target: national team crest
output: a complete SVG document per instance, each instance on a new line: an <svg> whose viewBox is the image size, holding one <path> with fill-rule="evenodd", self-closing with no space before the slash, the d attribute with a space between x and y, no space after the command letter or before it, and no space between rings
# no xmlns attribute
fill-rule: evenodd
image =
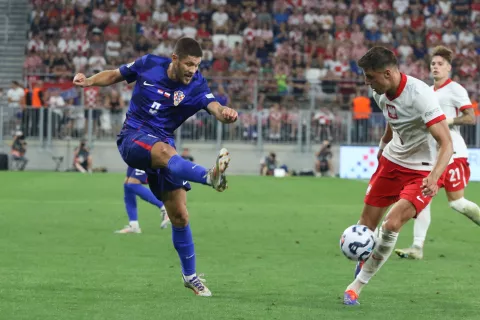
<svg viewBox="0 0 480 320"><path fill-rule="evenodd" d="M181 91L175 91L174 94L174 99L173 97L174 102L174 106L178 106L180 103L185 97L184 93Z"/></svg>
<svg viewBox="0 0 480 320"><path fill-rule="evenodd" d="M397 111L396 110L395 106L387 104L386 104L388 115L391 119L398 119Z"/></svg>

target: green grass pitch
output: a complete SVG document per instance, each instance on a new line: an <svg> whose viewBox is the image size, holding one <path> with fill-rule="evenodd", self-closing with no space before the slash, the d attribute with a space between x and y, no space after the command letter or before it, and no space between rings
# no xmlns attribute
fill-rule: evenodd
<svg viewBox="0 0 480 320"><path fill-rule="evenodd" d="M230 188L223 194L206 187L196 185L188 195L188 204L196 247L198 271L206 274L207 283L214 296L210 298L197 297L182 285L178 259L171 243L171 231L159 229L160 215L156 208L139 200L139 217L143 235L117 235L112 232L126 224L123 202L123 174L102 174L86 175L66 173L9 172L0 174L0 319L56 320L83 319L93 320L150 319L371 319L479 319L480 300L476 294L480 280L479 266L480 258L478 227L449 208L443 190L433 203L432 221L423 261L405 261L393 256L362 293L360 307L347 307L340 304L343 291L352 280L354 264L343 257L337 244L344 229L358 220L367 183L335 179L293 178L230 177ZM398 246L405 247L411 244L412 226L410 222L400 235ZM480 184L472 183L467 190L467 198L479 202Z"/></svg>

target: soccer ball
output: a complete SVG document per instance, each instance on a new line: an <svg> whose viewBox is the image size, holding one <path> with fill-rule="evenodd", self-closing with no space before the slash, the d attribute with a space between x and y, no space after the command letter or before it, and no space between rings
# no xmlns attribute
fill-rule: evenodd
<svg viewBox="0 0 480 320"><path fill-rule="evenodd" d="M347 228L343 233L340 240L340 247L343 253L348 259L356 261L365 261L371 254L375 246L375 237L374 233L367 227L363 225L354 225Z"/></svg>

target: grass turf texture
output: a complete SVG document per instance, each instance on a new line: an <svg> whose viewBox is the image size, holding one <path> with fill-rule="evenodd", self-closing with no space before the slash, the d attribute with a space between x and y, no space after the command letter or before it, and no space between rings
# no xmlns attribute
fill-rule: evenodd
<svg viewBox="0 0 480 320"><path fill-rule="evenodd" d="M432 210L432 224L426 244L425 261L406 261L393 256L362 293L360 307L347 307L340 304L343 291L352 280L354 263L345 259L338 247L339 238L344 229L358 220L367 183L363 182L332 179L296 178L229 177L230 188L223 194L197 184L187 197L197 255L197 270L205 274L214 296L210 298L197 297L183 287L177 255L171 243L171 229L160 230L160 213L156 208L138 199L142 235L119 235L112 232L126 224L123 201L122 174L85 175L66 173L6 172L0 174L1 187L0 196L0 248L2 255L0 266L0 319L116 319L423 319L478 319L479 300L476 294L480 280L478 265L480 259L478 227L449 208L443 192L435 199ZM412 239L412 224L408 223L400 236L397 247L409 246ZM467 198L479 201L480 184L472 183L467 190Z"/></svg>

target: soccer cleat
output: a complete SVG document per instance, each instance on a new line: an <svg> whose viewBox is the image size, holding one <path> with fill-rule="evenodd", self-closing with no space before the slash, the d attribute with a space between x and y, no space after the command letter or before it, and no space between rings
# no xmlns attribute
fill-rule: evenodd
<svg viewBox="0 0 480 320"><path fill-rule="evenodd" d="M165 229L170 224L170 220L165 207L164 205L160 210L161 210L161 215L162 219L161 226L160 224L161 229Z"/></svg>
<svg viewBox="0 0 480 320"><path fill-rule="evenodd" d="M344 292L344 296L343 303L345 305L357 305L361 304L358 302L358 295L355 291L351 290L348 290Z"/></svg>
<svg viewBox="0 0 480 320"><path fill-rule="evenodd" d="M354 274L354 279L356 279L356 278L360 272L365 262L366 261L358 261L356 265L355 271Z"/></svg>
<svg viewBox="0 0 480 320"><path fill-rule="evenodd" d="M230 160L229 153L226 148L222 148L218 154L215 166L207 172L208 180L210 185L217 191L222 192L227 188L227 182L225 172L228 167Z"/></svg>
<svg viewBox="0 0 480 320"><path fill-rule="evenodd" d="M115 231L115 233L120 234L126 234L130 233L139 234L141 233L141 229L140 228L136 228L129 225L128 225L123 228L123 229Z"/></svg>
<svg viewBox="0 0 480 320"><path fill-rule="evenodd" d="M423 249L417 246L413 246L405 249L395 249L395 253L401 258L419 260L423 259Z"/></svg>
<svg viewBox="0 0 480 320"><path fill-rule="evenodd" d="M198 275L200 276L196 276L189 280L185 280L185 276L182 275L185 287L192 290L195 294L201 296L208 297L212 296L212 294L210 290L205 286L204 282L206 282L206 280L202 278L203 274Z"/></svg>

